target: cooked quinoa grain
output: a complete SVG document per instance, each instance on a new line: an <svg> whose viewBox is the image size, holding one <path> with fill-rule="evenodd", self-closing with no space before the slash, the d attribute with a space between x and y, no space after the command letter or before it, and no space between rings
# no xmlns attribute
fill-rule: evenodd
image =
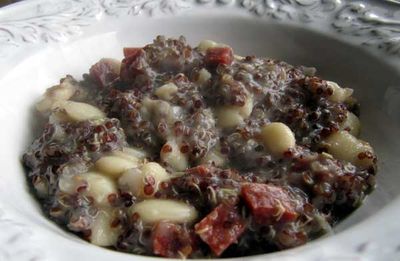
<svg viewBox="0 0 400 261"><path fill-rule="evenodd" d="M370 144L357 138L360 131L359 105L352 96L353 91L317 77L315 68L296 67L281 61L251 56L236 56L231 47L208 40L194 48L187 44L184 38L170 39L159 35L152 44L136 48L123 48L124 60L104 59L93 65L80 82L68 75L46 92L36 108L48 120L42 132L23 155L23 162L27 170L27 177L43 207L44 212L53 220L93 244L136 254L178 258L233 257L273 252L302 245L330 231L333 226L359 206L375 184L376 156Z"/></svg>

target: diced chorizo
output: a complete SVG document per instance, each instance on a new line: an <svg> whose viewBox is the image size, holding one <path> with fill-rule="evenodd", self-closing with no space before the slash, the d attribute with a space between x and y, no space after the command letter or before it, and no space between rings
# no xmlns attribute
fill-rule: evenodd
<svg viewBox="0 0 400 261"><path fill-rule="evenodd" d="M132 56L136 56L142 49L142 48L129 47L125 47L124 49L123 47L123 53L125 58Z"/></svg>
<svg viewBox="0 0 400 261"><path fill-rule="evenodd" d="M245 229L245 221L240 215L235 207L226 205L225 204L221 204L198 223L195 226L195 233L199 235L202 240L211 248L215 255L219 256L232 244L236 242Z"/></svg>
<svg viewBox="0 0 400 261"><path fill-rule="evenodd" d="M248 207L249 207L256 222L263 224L268 224L278 222L287 222L295 220L299 215L296 209L296 205L287 192L283 188L269 184L247 183L242 186L241 193Z"/></svg>
<svg viewBox="0 0 400 261"><path fill-rule="evenodd" d="M112 82L119 77L121 65L121 62L117 60L108 58L103 58L98 62L91 67L89 73L91 78L97 83L99 87L103 88L110 84Z"/></svg>
<svg viewBox="0 0 400 261"><path fill-rule="evenodd" d="M172 257L187 258L191 254L194 248L195 241L193 235L188 232L183 226L177 224L165 222L161 222L154 226L153 235L153 253L160 256L174 258Z"/></svg>
<svg viewBox="0 0 400 261"><path fill-rule="evenodd" d="M121 80L129 84L133 84L135 86L139 86L144 84L146 85L150 84L151 81L148 76L144 67L147 64L144 60L145 53L143 49L139 49L134 52L125 52L130 55L126 57L122 60L120 75Z"/></svg>
<svg viewBox="0 0 400 261"><path fill-rule="evenodd" d="M214 47L216 48L212 48L208 49L205 58L205 62L207 65L212 67L221 64L230 65L232 62L234 58L233 57L233 52L231 48L227 47Z"/></svg>

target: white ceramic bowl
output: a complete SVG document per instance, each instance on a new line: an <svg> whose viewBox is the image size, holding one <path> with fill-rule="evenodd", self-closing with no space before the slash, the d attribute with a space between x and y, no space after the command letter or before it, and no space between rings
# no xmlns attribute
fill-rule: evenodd
<svg viewBox="0 0 400 261"><path fill-rule="evenodd" d="M336 0L204 0L195 2L182 0L52 0L31 0L0 9L0 108L1 136L0 157L2 169L0 176L0 260L159 260L155 258L129 255L94 246L61 229L43 216L36 201L29 192L20 159L24 149L29 145L38 126L31 107L46 88L56 83L66 74L71 74L78 78L89 69L90 65L103 57L121 58L123 46L140 46L151 41L157 35L175 36L184 35L192 45L203 39L211 39L231 45L237 53L244 55L252 54L280 59L296 65L317 66L319 75L355 89L355 95L361 103L363 129L362 136L372 143L379 157L378 187L368 198L362 207L336 227L334 235L322 238L298 248L277 253L256 256L245 259L276 260L400 260L400 173L400 143L399 139L400 129L400 13L397 5L380 1L359 3Z"/></svg>

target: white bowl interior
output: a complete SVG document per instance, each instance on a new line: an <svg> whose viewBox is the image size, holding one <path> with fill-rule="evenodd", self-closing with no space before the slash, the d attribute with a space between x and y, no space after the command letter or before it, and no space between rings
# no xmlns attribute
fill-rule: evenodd
<svg viewBox="0 0 400 261"><path fill-rule="evenodd" d="M24 150L33 139L32 130L38 127L38 123L33 116L33 105L46 88L57 83L61 77L70 74L78 78L89 69L90 65L103 57L122 58L122 46L140 46L151 41L157 35L175 36L184 35L192 45L203 39L211 39L231 45L237 54L265 56L283 60L292 64L314 66L323 77L355 89L355 95L361 103L361 118L363 125L362 137L370 142L375 149L379 158L378 187L360 208L337 227L335 231L342 231L370 217L382 209L400 194L397 188L400 183L398 172L400 161L397 157L400 153L398 135L400 131L400 118L392 113L396 108L400 108L400 91L396 88L400 83L399 73L383 60L345 42L337 40L331 36L287 25L276 24L241 16L228 18L220 18L211 12L207 17L200 15L174 17L153 19L137 18L121 22L112 21L103 28L92 28L85 36L64 44L54 44L33 55L29 55L17 66L11 69L0 82L3 92L0 98L0 118L4 128L0 154L3 166L2 179L0 183L0 202L14 209L34 226L38 227L47 237L63 238L67 241L75 241L91 251L84 252L88 256L95 256L96 251L104 251L103 259L117 254L91 246L58 228L43 216L36 202L29 193L20 159ZM47 243L50 251L52 245L62 244L56 240ZM79 257L79 251L75 253L71 252L69 258ZM128 260L129 256L118 253L119 258ZM75 244L66 249L79 249ZM120 23L124 26L114 27Z"/></svg>

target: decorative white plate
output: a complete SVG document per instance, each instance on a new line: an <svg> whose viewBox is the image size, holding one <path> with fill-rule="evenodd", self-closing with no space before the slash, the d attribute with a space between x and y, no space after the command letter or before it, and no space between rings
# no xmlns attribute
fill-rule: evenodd
<svg viewBox="0 0 400 261"><path fill-rule="evenodd" d="M316 66L322 76L353 88L362 105L363 136L372 143L379 157L378 187L361 208L335 228L335 234L295 249L249 258L245 260L294 260L298 261L331 260L347 261L366 260L400 260L400 139L400 6L393 1L292 0L202 0L198 1L178 0L29 0L0 9L0 135L0 160L1 164L0 185L0 260L58 260L142 260L159 259L120 253L91 245L58 227L43 216L37 203L29 193L20 161L21 154L32 139L32 129L35 124L31 107L43 91L68 73L78 77L87 71L90 65L102 57L122 58L122 46L140 46L150 41L157 35L175 36L184 35L192 45L202 39L212 39L230 44L237 53L258 55L281 59L293 64L302 64Z"/></svg>

